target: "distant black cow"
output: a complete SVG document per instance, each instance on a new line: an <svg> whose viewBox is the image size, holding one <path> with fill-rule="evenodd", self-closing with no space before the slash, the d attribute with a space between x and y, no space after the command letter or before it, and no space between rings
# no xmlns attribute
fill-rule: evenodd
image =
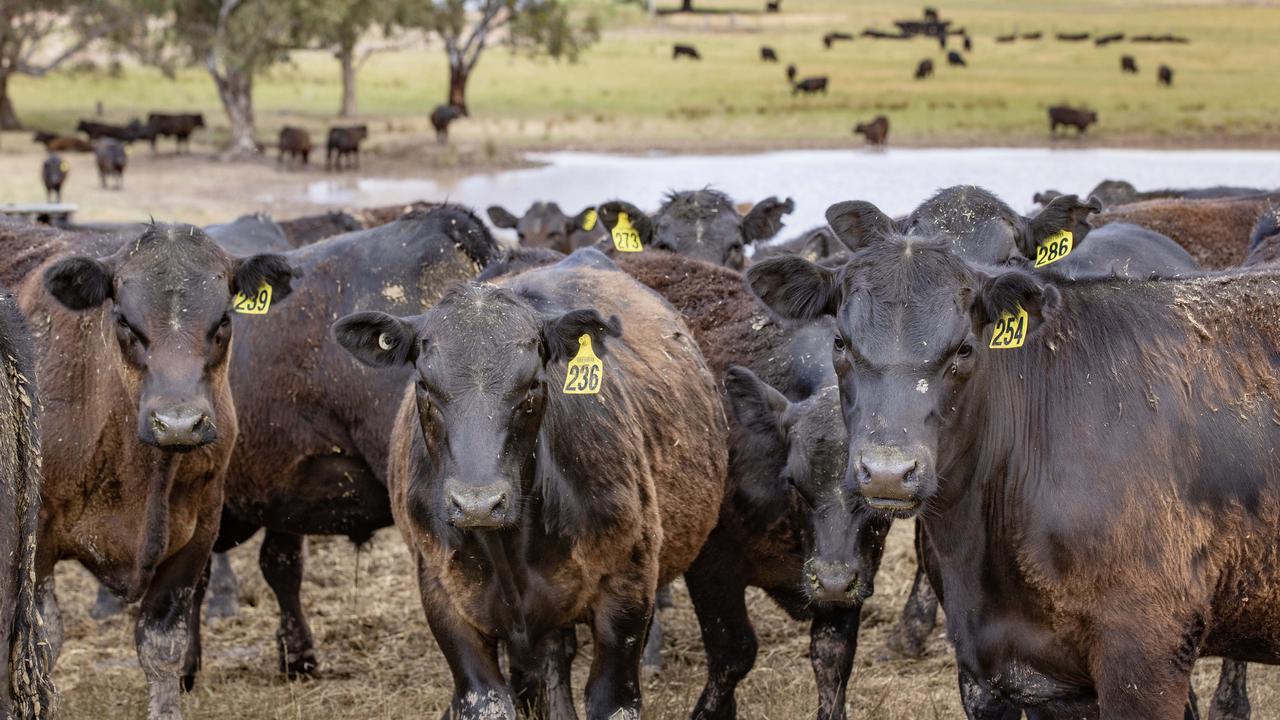
<svg viewBox="0 0 1280 720"><path fill-rule="evenodd" d="M963 48L965 52L972 52L972 43L971 36L964 34L963 37Z"/></svg>
<svg viewBox="0 0 1280 720"><path fill-rule="evenodd" d="M829 50L833 46L835 42L845 40L850 41L854 39L852 34L845 32L834 31L824 35L822 40L825 48Z"/></svg>
<svg viewBox="0 0 1280 720"><path fill-rule="evenodd" d="M1173 71L1171 67L1167 65L1161 65L1158 70L1158 83L1167 86L1171 86L1173 82Z"/></svg>
<svg viewBox="0 0 1280 720"><path fill-rule="evenodd" d="M109 138L128 143L134 140L133 132L127 127L86 120L81 120L76 127L76 131L85 133L91 142L103 138Z"/></svg>
<svg viewBox="0 0 1280 720"><path fill-rule="evenodd" d="M437 143L442 145L448 143L448 129L452 122L461 117L469 117L468 112L464 106L446 104L438 106L431 113L430 120L436 132Z"/></svg>
<svg viewBox="0 0 1280 720"><path fill-rule="evenodd" d="M947 57L949 65L963 67L968 65L961 54L955 51L949 51Z"/></svg>
<svg viewBox="0 0 1280 720"><path fill-rule="evenodd" d="M1095 39L1095 46L1105 46L1111 43L1120 41L1124 39L1126 33L1120 32L1114 33L1100 36Z"/></svg>
<svg viewBox="0 0 1280 720"><path fill-rule="evenodd" d="M1043 37L1043 33L1039 31L1034 32L1024 33L1020 37L1024 40L1033 40L1031 41L1039 40Z"/></svg>
<svg viewBox="0 0 1280 720"><path fill-rule="evenodd" d="M70 169L69 163L58 154L49 154L42 165L42 178L46 193L46 200L61 203L61 191Z"/></svg>
<svg viewBox="0 0 1280 720"><path fill-rule="evenodd" d="M348 167L359 168L359 161L360 143L368 137L368 127L364 124L352 126L331 128L328 135L326 153L326 169L342 170L343 158L347 159Z"/></svg>
<svg viewBox="0 0 1280 720"><path fill-rule="evenodd" d="M1090 36L1090 33L1086 32L1076 33L1064 33L1060 32L1056 34L1057 39L1061 41L1076 42L1087 40Z"/></svg>
<svg viewBox="0 0 1280 720"><path fill-rule="evenodd" d="M1097 123L1098 117L1096 112L1067 106L1053 106L1048 109L1051 133L1056 135L1058 126L1072 126L1077 128L1079 134L1083 134L1091 124Z"/></svg>
<svg viewBox="0 0 1280 720"><path fill-rule="evenodd" d="M1009 35L996 36L996 42L1002 44L1015 42L1017 38L1017 34L1009 34Z"/></svg>
<svg viewBox="0 0 1280 720"><path fill-rule="evenodd" d="M205 123L202 113L181 113L173 114L153 112L149 114L147 122L150 140L153 152L156 148L156 142L159 137L166 136L174 137L176 141L177 152L182 152L184 148L189 152L189 140L191 135L196 129L205 127Z"/></svg>
<svg viewBox="0 0 1280 720"><path fill-rule="evenodd" d="M792 85L793 95L800 93L808 94L827 93L829 78L826 76L805 77Z"/></svg>
<svg viewBox="0 0 1280 720"><path fill-rule="evenodd" d="M887 138L889 127L889 122L887 117L883 115L878 115L871 122L857 124L854 129L854 133L863 134L866 138L868 144L876 146L883 146Z"/></svg>
<svg viewBox="0 0 1280 720"><path fill-rule="evenodd" d="M767 46L762 46L760 49L760 57L763 62L778 62L779 60L775 50L771 47Z"/></svg>
<svg viewBox="0 0 1280 720"><path fill-rule="evenodd" d="M280 128L278 143L278 163L282 163L287 158L299 160L303 166L309 164L309 157L312 147L312 142L308 131L304 129L290 126Z"/></svg>
<svg viewBox="0 0 1280 720"><path fill-rule="evenodd" d="M117 140L105 138L95 142L93 145L102 188L106 189L110 178L115 177L115 187L118 191L123 188L123 174L127 164L127 157L123 144Z"/></svg>
<svg viewBox="0 0 1280 720"><path fill-rule="evenodd" d="M686 44L673 44L672 59L675 60L681 57L687 57L693 60L701 60L700 54L694 46Z"/></svg>
<svg viewBox="0 0 1280 720"><path fill-rule="evenodd" d="M939 16L938 11L934 8L926 6L923 10L923 16L926 22L931 23L939 23Z"/></svg>
<svg viewBox="0 0 1280 720"><path fill-rule="evenodd" d="M932 76L934 72L934 65L932 59L924 59L919 62L916 69L914 77L918 80L927 78Z"/></svg>
<svg viewBox="0 0 1280 720"><path fill-rule="evenodd" d="M1123 55L1120 60L1122 73L1136 74L1138 73L1138 69L1135 58L1131 55Z"/></svg>
<svg viewBox="0 0 1280 720"><path fill-rule="evenodd" d="M796 65L792 63L787 66L786 71L786 75L789 83L794 82L798 72Z"/></svg>
<svg viewBox="0 0 1280 720"><path fill-rule="evenodd" d="M776 13L780 12L780 4L781 0L767 0L765 7L765 11L768 13Z"/></svg>

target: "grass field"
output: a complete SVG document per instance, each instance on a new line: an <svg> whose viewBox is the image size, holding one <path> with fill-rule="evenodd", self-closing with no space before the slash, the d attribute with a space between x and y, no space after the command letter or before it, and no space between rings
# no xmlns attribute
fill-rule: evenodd
<svg viewBox="0 0 1280 720"><path fill-rule="evenodd" d="M460 138L516 147L698 148L848 144L853 122L884 112L893 120L892 143L918 145L1043 143L1047 137L1046 106L1061 102L1088 105L1101 113L1090 141L1111 145L1219 145L1268 146L1280 144L1280 98L1269 92L1280 57L1280 7L1267 3L1096 0L1035 2L996 0L943 4L943 14L968 29L976 43L967 68L949 68L936 42L855 40L824 51L819 37L831 29L859 32L865 27L892 28L891 20L919 13L916 3L784 0L782 14L761 15L762 0L702 0L697 5L714 13L660 16L651 22L636 6L619 7L613 0L577 0L583 11L600 13L606 21L605 37L575 64L512 54L507 48L493 48L483 58L470 84L469 99L475 119L457 126ZM203 109L216 126L208 139L217 140L223 120L210 79L199 67L185 70L172 82L153 70L126 64L117 77L102 69L14 80L14 102L28 125L68 130L101 99L110 118L123 119L151 108ZM377 131L425 132L425 116L445 95L446 68L437 41L419 48L373 56L359 76L360 111L367 118L386 121ZM260 135L269 140L284 121L326 125L338 105L337 64L328 53L306 50L257 80L256 99ZM1191 37L1191 45L1065 43L1051 38L1055 31L1174 33ZM830 95L793 98L782 72L793 61L804 75L830 75ZM703 63L670 60L672 41L695 43L704 57ZM1000 45L993 36L1012 31L1044 31L1046 40ZM939 68L933 80L912 81L915 63L929 56ZM1158 88L1154 73L1161 62L1176 69L1174 88ZM783 62L775 66L757 60L760 44L776 47ZM1121 75L1119 56L1135 54L1141 74Z"/></svg>

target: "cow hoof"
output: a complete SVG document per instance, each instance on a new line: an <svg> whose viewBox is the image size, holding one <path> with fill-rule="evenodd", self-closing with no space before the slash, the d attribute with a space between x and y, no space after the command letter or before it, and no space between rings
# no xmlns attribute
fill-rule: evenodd
<svg viewBox="0 0 1280 720"><path fill-rule="evenodd" d="M319 667L314 651L309 650L289 659L282 658L281 662L283 671L289 680L305 680L314 679Z"/></svg>
<svg viewBox="0 0 1280 720"><path fill-rule="evenodd" d="M181 677L180 684L182 691L188 693L192 692L196 684L196 674L185 674Z"/></svg>

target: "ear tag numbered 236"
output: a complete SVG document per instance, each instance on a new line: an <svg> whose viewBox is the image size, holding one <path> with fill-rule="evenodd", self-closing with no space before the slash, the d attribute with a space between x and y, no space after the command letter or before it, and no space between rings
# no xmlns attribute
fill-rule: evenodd
<svg viewBox="0 0 1280 720"><path fill-rule="evenodd" d="M617 223L611 231L612 240L616 249L620 252L643 252L643 246L638 232L631 222L627 212L623 211L618 213Z"/></svg>
<svg viewBox="0 0 1280 720"><path fill-rule="evenodd" d="M1060 260L1068 255L1073 250L1073 233L1069 230L1062 230L1045 239L1041 244L1037 246L1034 267L1039 268Z"/></svg>
<svg viewBox="0 0 1280 720"><path fill-rule="evenodd" d="M233 299L233 309L236 313L255 315L262 315L267 314L272 300L272 286L264 282L254 294L246 295L242 292L236 294Z"/></svg>
<svg viewBox="0 0 1280 720"><path fill-rule="evenodd" d="M571 395L591 395L598 394L602 385L603 377L603 363L594 351L590 334L582 334L579 339L579 350L575 357L568 363L563 393Z"/></svg>
<svg viewBox="0 0 1280 720"><path fill-rule="evenodd" d="M1013 349L1020 348L1024 343L1028 328L1028 315L1025 309L1019 307L1017 313L1005 312L994 322L989 348L994 349Z"/></svg>

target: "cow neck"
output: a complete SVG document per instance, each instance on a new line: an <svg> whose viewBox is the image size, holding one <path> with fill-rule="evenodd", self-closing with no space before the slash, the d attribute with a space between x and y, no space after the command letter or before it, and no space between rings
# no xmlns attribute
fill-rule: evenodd
<svg viewBox="0 0 1280 720"><path fill-rule="evenodd" d="M475 533L476 540L496 579L500 597L502 602L498 610L500 624L509 630L509 635L515 639L523 639L527 644L529 635L519 580L508 553L508 544L505 531L480 531ZM529 648L521 648L526 654Z"/></svg>

